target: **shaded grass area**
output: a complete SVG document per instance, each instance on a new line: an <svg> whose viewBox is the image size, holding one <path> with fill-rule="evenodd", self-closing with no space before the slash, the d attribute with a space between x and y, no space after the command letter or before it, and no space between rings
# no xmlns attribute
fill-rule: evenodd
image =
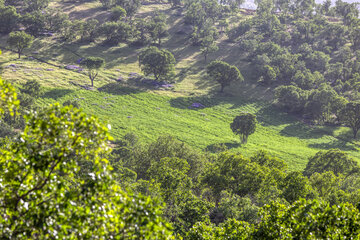
<svg viewBox="0 0 360 240"><path fill-rule="evenodd" d="M64 89L49 89L45 92L45 96L51 94L57 98L42 98L39 102L43 105L57 101L62 102L69 100L78 100L85 112L98 116L101 120L111 124L111 134L116 138L120 138L128 132L132 132L136 134L144 141L148 143L155 140L160 135L170 134L185 142L195 148L203 150L208 146L217 143L223 143L232 151L241 153L248 156L261 149L265 149L271 153L287 162L291 170L300 170L304 168L308 158L320 150L337 147L354 157L359 158L358 145L351 142L347 135L348 129L344 128L332 128L332 133L322 127L310 127L297 121L294 117L288 115L266 102L247 100L240 98L216 96L196 97L174 97L164 96L147 92L143 92L118 85L118 91L106 92L80 90L64 92ZM251 135L246 145L241 145L238 137L233 134L229 126L233 118L240 112L251 112L257 114L259 123L255 134ZM201 109L192 109L191 104L195 102L201 103L206 107ZM59 94L54 93L59 90ZM345 137L340 135L345 133Z"/></svg>

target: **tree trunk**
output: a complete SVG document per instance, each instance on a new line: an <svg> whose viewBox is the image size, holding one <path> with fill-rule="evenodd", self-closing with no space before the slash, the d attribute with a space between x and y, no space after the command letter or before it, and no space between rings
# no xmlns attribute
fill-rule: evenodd
<svg viewBox="0 0 360 240"><path fill-rule="evenodd" d="M357 136L358 129L353 129L353 136L355 140Z"/></svg>
<svg viewBox="0 0 360 240"><path fill-rule="evenodd" d="M207 54L204 54L204 58L206 64L207 62Z"/></svg>
<svg viewBox="0 0 360 240"><path fill-rule="evenodd" d="M22 58L21 57L21 51L18 51L18 59Z"/></svg>
<svg viewBox="0 0 360 240"><path fill-rule="evenodd" d="M220 91L222 94L225 86L222 84L221 85L221 89Z"/></svg>
<svg viewBox="0 0 360 240"><path fill-rule="evenodd" d="M91 81L91 87L93 87L93 80L95 79L91 78L90 77Z"/></svg>

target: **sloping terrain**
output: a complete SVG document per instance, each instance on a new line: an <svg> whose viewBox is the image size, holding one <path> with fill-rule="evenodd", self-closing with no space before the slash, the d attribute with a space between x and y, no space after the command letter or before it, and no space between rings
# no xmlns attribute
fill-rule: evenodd
<svg viewBox="0 0 360 240"><path fill-rule="evenodd" d="M287 162L291 170L304 169L308 157L314 155L317 151L333 148L338 148L349 153L353 157L360 158L358 143L352 141L349 129L340 127L327 127L309 126L273 106L271 89L256 85L251 73L257 70L251 68L236 44L227 42L225 36L218 39L219 51L210 55L209 60L220 59L238 66L246 82L234 84L222 94L218 94L219 86L208 79L204 70L206 65L198 47L189 45L187 35L178 33L187 28L183 23L183 15L166 4L144 5L139 14L145 16L157 8L171 16L168 20L170 36L161 47L171 50L177 61L175 82L172 87L161 90L150 85L137 81L132 75L141 74L137 59L138 54L141 49L124 44L114 47L109 47L99 42L86 45L78 43L59 43L55 37L37 39L33 47L26 52L27 57L18 60L17 55L5 50L0 57L0 63L2 67L2 77L18 85L29 79L36 79L44 86L45 92L39 103L43 105L59 101L76 100L84 110L111 124L111 133L116 139L129 132L134 132L145 142L154 141L159 135L170 134L198 149L204 149L212 144L223 143L231 150L249 155L261 149L265 149ZM89 84L89 80L84 72L64 69L69 65L76 65L77 59L89 56L102 56L106 61L106 66L95 81L96 91L84 90L81 86ZM256 114L259 122L256 133L250 136L247 145L240 145L238 137L233 134L229 126L233 118L240 112L251 112ZM99 3L91 3L79 6L66 4L59 1L54 6L63 8L72 18L88 19L94 17L101 21L107 18L107 13L102 10ZM6 46L6 37L1 37L0 46ZM199 108L191 107L195 102L204 106ZM244 17L240 15L233 22ZM43 63L34 58L43 59Z"/></svg>

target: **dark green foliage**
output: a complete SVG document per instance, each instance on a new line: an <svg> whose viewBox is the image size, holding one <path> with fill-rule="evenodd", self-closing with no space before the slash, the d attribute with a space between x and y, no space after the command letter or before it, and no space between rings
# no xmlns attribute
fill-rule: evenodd
<svg viewBox="0 0 360 240"><path fill-rule="evenodd" d="M201 199L194 196L188 195L190 196L181 196L180 211L178 216L180 224L174 224L175 226L174 227L176 231L182 233L182 235L185 235L193 225L197 222L207 222L208 220L208 216L210 208L213 207L209 202Z"/></svg>
<svg viewBox="0 0 360 240"><path fill-rule="evenodd" d="M69 16L61 11L60 10L52 9L51 8L46 10L45 17L46 29L56 32L60 32L61 29L64 21L68 20Z"/></svg>
<svg viewBox="0 0 360 240"><path fill-rule="evenodd" d="M250 156L250 161L255 162L262 166L267 167L271 169L277 169L285 172L287 168L287 166L285 162L284 161L272 156L267 152L263 150L261 150L251 157Z"/></svg>
<svg viewBox="0 0 360 240"><path fill-rule="evenodd" d="M227 35L229 38L229 39L234 41L235 40L243 35L251 29L251 25L253 24L250 18L249 20L245 20L241 22L240 22L239 26L238 26L227 31Z"/></svg>
<svg viewBox="0 0 360 240"><path fill-rule="evenodd" d="M2 139L0 143L0 204L3 210L0 214L0 238L9 239L51 238L68 239L96 238L103 239L171 239L170 227L163 218L171 223L178 239L273 239L358 239L359 211L348 203L357 204L360 200L360 179L357 163L339 150L318 153L310 159L304 172L288 172L285 162L262 150L249 157L225 152L232 144L228 142L209 145L207 154L195 150L173 137L161 136L154 142L144 144L133 134L127 134L121 139L111 143L106 128L95 119L72 107L79 107L78 101L66 100L63 108L57 104L47 109L38 109L36 105L42 89L35 81L28 81L21 88L18 97L20 101L18 112L14 111L16 99L11 88L0 80L0 92L1 120L0 137L14 137L14 130L21 135L14 141ZM343 123L352 128L355 137L359 128L357 112L360 84L360 52L358 12L353 4L337 1L335 9L328 0L321 6L315 5L313 0L287 1L258 1L256 15L239 21L241 0L207 0L167 1L174 7L181 6L185 8L140 13L138 19L133 19L142 2L138 0L101 0L111 21L98 26L98 21L93 19L78 20L46 7L48 0L0 1L0 32L6 33L18 27L25 27L27 32L40 37L50 30L67 42L82 40L70 46L81 49L80 43L102 40L111 45L130 43L143 46L161 43L167 35L167 21L176 19L163 13L176 12L184 16L185 23L191 24L187 43L198 46L206 61L209 54L217 50L216 40L225 30L231 43L226 43L221 37L221 46L228 44L238 46L243 52L235 62L242 67L245 60L250 62L247 84L264 84L269 92L276 86L275 95L278 105L291 113L307 117L317 123ZM140 52L139 63L145 75L154 75L155 80L170 80L174 75L175 58L169 51L150 47ZM221 85L221 91L235 81L243 81L243 77L237 68L221 61L213 61L207 68L208 76ZM243 144L256 127L256 115L245 114L236 118L231 126L234 133L240 135ZM91 85L105 63L102 58L87 58L80 63L87 69ZM25 130L22 134L24 112L37 109L27 118ZM250 145L243 149L245 154L252 151ZM232 61L232 54L220 58ZM115 147L109 156L108 144ZM335 15L340 16L345 25L338 21ZM176 51L178 57L183 58L182 52ZM18 15L12 4L23 16ZM90 1L80 0L76 4Z"/></svg>
<svg viewBox="0 0 360 240"><path fill-rule="evenodd" d="M201 0L199 1L195 0L191 0L186 3L185 23L190 24L199 28L202 28L209 18L213 21L215 21L220 15L221 10L221 6L219 4L216 0Z"/></svg>
<svg viewBox="0 0 360 240"><path fill-rule="evenodd" d="M29 11L35 11L43 9L47 7L51 0L24 0L25 6L28 12Z"/></svg>
<svg viewBox="0 0 360 240"><path fill-rule="evenodd" d="M106 9L110 8L113 4L113 0L99 0L105 9Z"/></svg>
<svg viewBox="0 0 360 240"><path fill-rule="evenodd" d="M124 10L122 7L118 6L111 8L111 14L110 19L111 21L115 21L115 22L121 19L122 18L126 17L127 12L126 14L125 8Z"/></svg>
<svg viewBox="0 0 360 240"><path fill-rule="evenodd" d="M99 27L99 34L106 37L105 43L112 45L116 45L120 43L121 42L126 42L132 35L132 30L133 32L132 26L125 22L106 22Z"/></svg>
<svg viewBox="0 0 360 240"><path fill-rule="evenodd" d="M260 189L262 181L265 179L265 168L260 167L257 163L251 161L240 155L235 155L228 153L221 153L214 165L208 168L206 173L203 179L203 183L207 185L213 192L213 193L217 203L221 197L220 193L224 190L230 191L242 197L248 194L254 194Z"/></svg>
<svg viewBox="0 0 360 240"><path fill-rule="evenodd" d="M135 15L136 11L137 12L141 5L141 0L114 0L114 4L115 6L119 6L123 8L126 12L128 14L126 15L131 17Z"/></svg>
<svg viewBox="0 0 360 240"><path fill-rule="evenodd" d="M0 33L4 33L5 34L9 33L14 30L17 26L19 22L20 15L18 15L18 14L15 7L11 6L0 6Z"/></svg>
<svg viewBox="0 0 360 240"><path fill-rule="evenodd" d="M357 162L352 159L345 153L337 149L332 149L334 150L329 150L325 152L321 151L314 156L309 158L309 161L305 169L303 174L306 176L310 176L316 172L321 173L328 171L332 171L336 175L342 174L347 175L351 174L355 172L358 172L359 168Z"/></svg>
<svg viewBox="0 0 360 240"><path fill-rule="evenodd" d="M137 168L142 169L148 167L154 162L158 161L161 159L166 157L183 159L187 161L190 166L190 169L188 173L191 178L195 181L199 174L203 169L203 165L202 156L198 153L182 142L170 136L162 136L157 139L157 141L153 142L146 150L145 157L138 159ZM141 171L138 172L141 173Z"/></svg>
<svg viewBox="0 0 360 240"><path fill-rule="evenodd" d="M354 138L356 138L358 130L360 129L360 103L356 102L349 102L351 103L347 103L345 107L341 112L340 117L341 115L341 121L352 129Z"/></svg>
<svg viewBox="0 0 360 240"><path fill-rule="evenodd" d="M40 36L42 32L46 30L46 15L42 13L40 10L29 13L27 13L21 17L21 22L24 26L26 28L26 32L34 36Z"/></svg>
<svg viewBox="0 0 360 240"><path fill-rule="evenodd" d="M150 177L160 184L161 190L161 195L166 203L172 198L174 193L178 191L188 191L192 187L192 183L190 177L189 179L188 173L190 169L190 165L186 160L177 158L162 158L157 161L152 163L151 167L147 170Z"/></svg>
<svg viewBox="0 0 360 240"><path fill-rule="evenodd" d="M207 56L211 53L218 51L219 48L218 47L216 44L214 37L210 35L211 36L206 36L206 37L202 39L201 44L201 51L204 56L204 59L206 63L207 61Z"/></svg>
<svg viewBox="0 0 360 240"><path fill-rule="evenodd" d="M307 92L295 86L290 85L292 86L281 86L275 89L275 96L277 100L277 103L286 110L290 112L302 112L304 109L304 105L306 104L308 96L307 97Z"/></svg>
<svg viewBox="0 0 360 240"><path fill-rule="evenodd" d="M166 17L164 14L157 12L156 11L155 16L153 16L147 27L150 35L153 41L158 43L158 45L161 45L161 39L168 35L167 29L166 18Z"/></svg>
<svg viewBox="0 0 360 240"><path fill-rule="evenodd" d="M238 81L240 82L244 80L244 79L240 72L236 66L233 66L225 62L221 61L212 61L207 67L207 72L210 77L215 81L216 81L221 85L221 89L220 92L224 92L223 91L226 86L230 86L231 82L235 82Z"/></svg>
<svg viewBox="0 0 360 240"><path fill-rule="evenodd" d="M8 124L5 122L1 122L0 127L0 139L3 138L9 138L13 137L16 133L15 133L13 128Z"/></svg>
<svg viewBox="0 0 360 240"><path fill-rule="evenodd" d="M325 122L329 122L333 116L334 112L336 114L345 107L346 101L344 98L339 97L336 91L330 86L326 84L322 84L319 88L311 92L308 98L308 101L305 106L305 114L312 117L313 119L323 123Z"/></svg>
<svg viewBox="0 0 360 240"><path fill-rule="evenodd" d="M287 202L292 203L296 201L310 193L310 186L307 178L303 176L301 172L296 172L296 171L288 174L284 179L280 187L281 187L283 191L282 195Z"/></svg>
<svg viewBox="0 0 360 240"><path fill-rule="evenodd" d="M251 223L255 223L258 219L257 214L259 210L259 207L252 203L251 199L247 197L241 197L235 194L230 194L225 191L224 190L221 194L221 199L218 205L217 209L221 214L224 219L235 219L239 221L245 221Z"/></svg>
<svg viewBox="0 0 360 240"><path fill-rule="evenodd" d="M173 6L171 7L176 7L181 5L183 1L184 0L168 0L168 2Z"/></svg>
<svg viewBox="0 0 360 240"><path fill-rule="evenodd" d="M97 30L98 32L98 21L95 19L91 19L87 21L81 23L81 28L80 32L81 40L84 41L93 42L97 36L98 35Z"/></svg>
<svg viewBox="0 0 360 240"><path fill-rule="evenodd" d="M255 132L256 128L257 121L255 115L250 113L242 113L242 114L236 117L230 125L231 130L236 134L240 136L241 143L246 143L249 136Z"/></svg>
<svg viewBox="0 0 360 240"><path fill-rule="evenodd" d="M174 74L174 66L176 62L174 57L172 53L167 50L161 50L156 47L148 47L141 52L139 56L139 64L141 68L145 75L153 74L156 80L169 80Z"/></svg>
<svg viewBox="0 0 360 240"><path fill-rule="evenodd" d="M245 222L238 221L234 219L230 219L217 226L207 223L199 222L194 225L187 234L185 239L196 240L200 239L209 240L214 239L218 240L222 239L243 240L250 239L250 235L252 230L252 226Z"/></svg>

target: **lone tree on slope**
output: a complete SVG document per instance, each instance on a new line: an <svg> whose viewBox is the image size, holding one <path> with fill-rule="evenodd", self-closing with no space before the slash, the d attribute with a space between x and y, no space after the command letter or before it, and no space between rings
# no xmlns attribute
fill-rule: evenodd
<svg viewBox="0 0 360 240"><path fill-rule="evenodd" d="M221 85L221 89L220 92L223 92L225 86L230 86L231 82L238 81L243 81L244 79L242 75L236 66L234 66L222 61L212 61L207 67L207 72L210 77Z"/></svg>
<svg viewBox="0 0 360 240"><path fill-rule="evenodd" d="M17 32L11 32L7 41L10 47L16 49L18 54L18 58L20 58L22 53L25 48L27 48L31 47L34 37L24 32L20 31L15 31Z"/></svg>
<svg viewBox="0 0 360 240"><path fill-rule="evenodd" d="M141 68L145 75L153 74L155 76L155 80L164 79L170 77L174 74L174 66L176 61L172 53L167 50L160 50L156 47L149 47L142 51L139 56L139 64Z"/></svg>
<svg viewBox="0 0 360 240"><path fill-rule="evenodd" d="M88 75L91 81L91 85L93 88L93 82L97 76L100 69L105 65L105 61L103 58L95 57L89 57L85 59L79 63L86 68L88 72Z"/></svg>
<svg viewBox="0 0 360 240"><path fill-rule="evenodd" d="M254 114L248 113L243 113L240 115L235 117L233 121L230 125L231 128L234 133L240 136L241 143L246 143L249 135L253 134L255 131L257 122L256 117Z"/></svg>

